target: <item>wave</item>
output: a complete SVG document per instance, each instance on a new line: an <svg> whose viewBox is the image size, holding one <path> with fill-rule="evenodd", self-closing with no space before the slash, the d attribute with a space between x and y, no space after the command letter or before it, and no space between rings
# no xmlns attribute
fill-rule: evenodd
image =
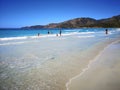
<svg viewBox="0 0 120 90"><path fill-rule="evenodd" d="M38 38L38 36L25 36L21 37L12 37L0 38L0 41L4 41L15 40L20 40L32 38Z"/></svg>
<svg viewBox="0 0 120 90"><path fill-rule="evenodd" d="M90 35L86 36L78 36L78 38L85 38L96 37L93 35Z"/></svg>
<svg viewBox="0 0 120 90"><path fill-rule="evenodd" d="M93 34L97 32L95 32L79 32L79 34Z"/></svg>
<svg viewBox="0 0 120 90"><path fill-rule="evenodd" d="M65 33L74 34L94 34L96 32L73 32L69 33L71 32L67 32Z"/></svg>
<svg viewBox="0 0 120 90"><path fill-rule="evenodd" d="M32 38L30 39L39 38L53 37L57 36L57 34L49 34L51 35L47 35L33 36L29 36L15 37L10 37L0 38L0 41L15 40L19 40L28 39ZM62 36L76 35L81 34L94 34L96 32L72 32L70 33L63 33Z"/></svg>
<svg viewBox="0 0 120 90"><path fill-rule="evenodd" d="M115 29L118 31L120 31L120 28Z"/></svg>
<svg viewBox="0 0 120 90"><path fill-rule="evenodd" d="M24 36L22 37L10 37L4 38L0 38L0 41L13 40L18 40L22 39L26 39L29 38Z"/></svg>
<svg viewBox="0 0 120 90"><path fill-rule="evenodd" d="M8 43L4 43L0 44L0 46L5 45L10 45L21 44L26 43L24 42L10 42Z"/></svg>
<svg viewBox="0 0 120 90"><path fill-rule="evenodd" d="M38 41L14 41L16 42L11 42L1 43L0 46L7 45L15 45L19 44L28 43L33 42L31 43L36 42L40 42Z"/></svg>
<svg viewBox="0 0 120 90"><path fill-rule="evenodd" d="M50 37L54 37L58 35L59 37L59 33L55 34L51 34L47 35L49 34L46 35L34 36L28 36L14 37L8 37L0 38L0 41L4 41L17 40L29 39L42 38ZM76 31L78 32L68 32L62 33L62 36L66 36L75 35L82 35L80 34L85 35L90 34L94 34L96 32L80 32Z"/></svg>
<svg viewBox="0 0 120 90"><path fill-rule="evenodd" d="M25 42L15 42L13 43L6 43L0 44L0 46L5 45L12 45L19 44L23 44Z"/></svg>

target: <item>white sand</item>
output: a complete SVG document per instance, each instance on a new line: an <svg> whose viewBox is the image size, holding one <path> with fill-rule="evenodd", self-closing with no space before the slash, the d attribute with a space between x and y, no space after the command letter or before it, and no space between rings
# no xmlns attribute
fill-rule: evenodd
<svg viewBox="0 0 120 90"><path fill-rule="evenodd" d="M109 44L113 42L116 38L112 37L111 38L107 37L97 37L79 38L78 36L74 35L72 36L53 37L47 38L43 38L33 39L23 40L19 41L24 43L18 43L18 41L7 42L7 44L1 45L0 48L0 90L66 90L66 83L73 77L77 75L82 72L82 71L89 63L92 60Z"/></svg>
<svg viewBox="0 0 120 90"><path fill-rule="evenodd" d="M106 48L105 49L97 58L89 67L83 74L78 76L79 77L74 78L68 86L69 90L120 90L120 41L118 41L118 42L111 45Z"/></svg>

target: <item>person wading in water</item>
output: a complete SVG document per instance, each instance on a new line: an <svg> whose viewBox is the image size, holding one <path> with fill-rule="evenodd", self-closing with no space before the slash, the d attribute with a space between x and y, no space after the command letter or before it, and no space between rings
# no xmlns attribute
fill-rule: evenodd
<svg viewBox="0 0 120 90"><path fill-rule="evenodd" d="M60 28L60 32L59 33L61 37L62 32Z"/></svg>
<svg viewBox="0 0 120 90"><path fill-rule="evenodd" d="M108 29L106 29L105 32L105 34L108 34Z"/></svg>

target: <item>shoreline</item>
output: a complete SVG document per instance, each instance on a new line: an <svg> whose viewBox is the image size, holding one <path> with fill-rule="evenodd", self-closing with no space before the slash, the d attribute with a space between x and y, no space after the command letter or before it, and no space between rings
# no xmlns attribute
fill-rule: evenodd
<svg viewBox="0 0 120 90"><path fill-rule="evenodd" d="M8 41L17 40L21 40L34 39L44 38L48 38L49 36L49 38L54 37L61 37L62 36L63 37L77 35L82 35L78 37L80 38L84 38L95 37L94 35L90 35L96 33L94 32L85 32L81 33L77 32L73 32L71 33L67 34L69 33L64 33L60 36L59 34L45 34L37 36L38 35L30 36L22 36L8 37L0 37L0 41ZM86 36L83 36L84 35Z"/></svg>
<svg viewBox="0 0 120 90"><path fill-rule="evenodd" d="M81 75L82 75L90 68L91 64L92 64L98 60L101 55L102 55L104 51L108 49L110 47L112 46L110 45L113 45L117 43L118 42L120 42L120 40L118 38L117 40L112 42L105 47L104 46L103 50L98 53L96 57L95 55L95 58L92 60L90 60L86 68L83 69L81 73L80 71L80 74L79 74L74 77L70 79L69 80L66 84L66 90L69 90L69 86L72 82L74 80L81 77ZM70 90L71 90L71 89L70 88Z"/></svg>
<svg viewBox="0 0 120 90"><path fill-rule="evenodd" d="M0 47L1 54L0 67L1 67L0 72L1 70L0 76L0 80L1 88L6 88L6 90L10 88L10 90L15 90L15 88L23 90L29 89L34 90L34 89L47 90L66 90L66 86L69 86L69 83L67 84L71 78L77 76L79 77L80 72L86 72L89 67L90 67L89 64L92 64L93 61L96 56L105 48L112 43L117 40L118 36L113 34L114 35L107 35L103 34L99 36L98 34L95 34L95 37L88 37L86 38L81 35L82 34L78 35L75 34L75 35L56 37L32 39L30 38L26 40L19 40L19 43L17 40L9 41L5 41L1 42Z"/></svg>

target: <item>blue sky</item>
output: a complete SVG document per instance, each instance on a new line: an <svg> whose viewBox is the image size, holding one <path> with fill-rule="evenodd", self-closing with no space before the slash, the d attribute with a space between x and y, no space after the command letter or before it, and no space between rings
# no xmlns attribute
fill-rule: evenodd
<svg viewBox="0 0 120 90"><path fill-rule="evenodd" d="M97 19L99 19L111 17L120 14L120 0L0 0L0 27L20 27L34 25L45 25L51 23L56 23L71 19L81 17L89 17Z"/></svg>

